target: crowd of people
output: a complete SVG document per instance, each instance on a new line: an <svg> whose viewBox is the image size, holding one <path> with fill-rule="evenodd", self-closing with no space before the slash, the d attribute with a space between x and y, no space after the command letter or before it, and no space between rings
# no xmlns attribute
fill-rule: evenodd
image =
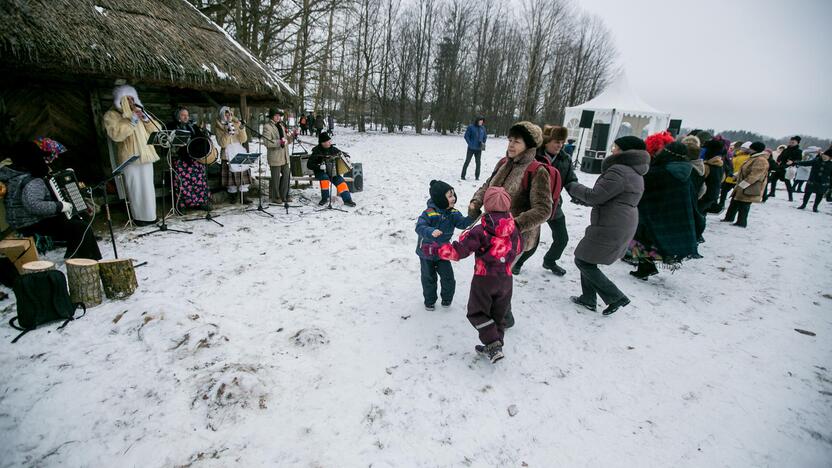
<svg viewBox="0 0 832 468"><path fill-rule="evenodd" d="M564 127L547 125L542 129L531 122L518 122L509 129L506 154L470 201L466 215L455 208L457 199L454 187L443 181L431 180L427 206L416 222L424 307L433 311L438 297L445 308L451 305L456 290L452 262L474 254L474 272L467 307L467 318L476 329L481 343L474 348L495 363L504 357L505 330L515 324L511 306L513 275L521 274L524 262L534 255L540 240L542 223L549 224L553 240L543 259L543 268L561 277L568 272L557 263L568 242L561 190L565 190L573 202L591 208L590 223L574 252L574 263L580 275L581 291L570 299L577 306L596 312L599 296L605 305L602 315L608 316L631 303L629 298L598 268L623 259L637 267L630 275L645 282L662 269L675 271L687 260L701 258L697 248L703 241L709 215L725 214L720 220L741 228L748 228L751 206L775 196L777 181L784 181L789 199L806 185L800 210L805 208L814 193L814 212L824 198L832 202L832 147L821 152L817 146L807 151L800 150L800 137L794 136L787 145L772 151L762 142L734 142L698 129L679 139L666 130L642 139L630 135L616 139L593 186L578 183L569 154L564 149L568 133ZM475 177L479 179L480 157L486 141L484 119L478 116L465 132L467 151L461 179L465 177L472 156L476 162ZM458 240L451 242L455 229L463 229Z"/></svg>

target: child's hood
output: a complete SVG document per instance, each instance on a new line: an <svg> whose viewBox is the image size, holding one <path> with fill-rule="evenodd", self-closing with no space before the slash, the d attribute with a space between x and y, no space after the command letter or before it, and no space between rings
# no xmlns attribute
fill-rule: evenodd
<svg viewBox="0 0 832 468"><path fill-rule="evenodd" d="M482 216L481 223L485 231L494 236L507 238L510 237L516 228L513 216L507 212L503 212L501 213L487 213Z"/></svg>

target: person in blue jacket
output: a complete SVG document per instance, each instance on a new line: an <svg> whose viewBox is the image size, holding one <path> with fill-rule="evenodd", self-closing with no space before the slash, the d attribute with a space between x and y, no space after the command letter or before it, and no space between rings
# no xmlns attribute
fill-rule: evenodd
<svg viewBox="0 0 832 468"><path fill-rule="evenodd" d="M476 163L475 171L475 179L479 180L481 164L481 154L484 149L487 138L486 129L484 125L484 118L478 117L467 128L464 135L467 145L466 158L462 170L461 179L465 180L468 166L473 155Z"/></svg>
<svg viewBox="0 0 832 468"><path fill-rule="evenodd" d="M435 303L437 299L437 274L441 283L441 303L443 307L450 307L455 291L455 280L453 270L450 261L440 259L438 250L440 246L449 242L453 235L455 228L463 229L472 224L474 220L464 215L454 208L457 198L453 187L443 181L431 180L429 189L430 197L427 203L427 207L418 218L415 231L419 235L416 252L420 259L421 267L421 280L424 300L425 310L435 310Z"/></svg>

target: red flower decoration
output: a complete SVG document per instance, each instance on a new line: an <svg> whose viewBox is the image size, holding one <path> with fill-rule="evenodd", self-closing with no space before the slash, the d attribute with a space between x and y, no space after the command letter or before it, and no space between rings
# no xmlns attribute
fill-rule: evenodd
<svg viewBox="0 0 832 468"><path fill-rule="evenodd" d="M496 235L502 237L509 237L513 233L515 229L515 225L513 217L507 217L499 220L498 224L495 229Z"/></svg>
<svg viewBox="0 0 832 468"><path fill-rule="evenodd" d="M491 248L488 253L493 257L497 259L503 258L507 254L511 251L511 242L509 238L501 237L493 237L491 243Z"/></svg>
<svg viewBox="0 0 832 468"><path fill-rule="evenodd" d="M486 276L487 272L485 264L482 259L478 258L475 261L475 270L474 274L477 276Z"/></svg>

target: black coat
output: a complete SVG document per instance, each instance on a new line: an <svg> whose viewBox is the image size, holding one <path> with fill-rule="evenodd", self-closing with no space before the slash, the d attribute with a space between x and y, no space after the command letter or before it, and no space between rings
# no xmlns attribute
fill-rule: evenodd
<svg viewBox="0 0 832 468"><path fill-rule="evenodd" d="M798 162L802 160L802 151L797 144L796 146L789 146L785 148L777 158L777 162L781 169L785 169L786 165L786 161L791 161L794 163Z"/></svg>
<svg viewBox="0 0 832 468"><path fill-rule="evenodd" d="M816 158L810 161L805 161L797 162L796 165L801 166L810 166L811 169L808 181L808 185L813 185L815 189L820 192L826 192L832 184L832 160L827 161L823 161L821 156L817 156Z"/></svg>
<svg viewBox="0 0 832 468"><path fill-rule="evenodd" d="M561 177L562 187L566 187L569 183L578 181L578 179L574 172L570 157L565 151L561 150L553 160L547 152L543 148L539 148L535 158L538 160L553 165L558 171ZM559 199L557 208L555 218L560 218L564 216L562 209L563 198L562 195Z"/></svg>
<svg viewBox="0 0 832 468"><path fill-rule="evenodd" d="M320 145L318 145L313 148L307 163L307 168L315 172L322 171L321 166L328 159L334 158L342 153L334 144L327 149Z"/></svg>

